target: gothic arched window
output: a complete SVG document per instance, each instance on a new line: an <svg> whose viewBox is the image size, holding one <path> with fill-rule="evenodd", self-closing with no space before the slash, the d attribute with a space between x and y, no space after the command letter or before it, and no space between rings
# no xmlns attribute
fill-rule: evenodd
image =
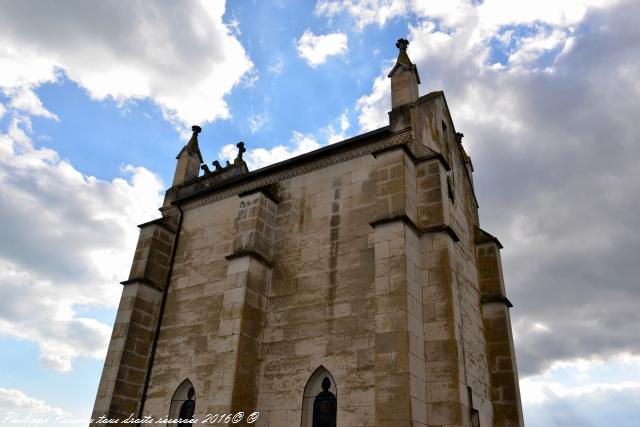
<svg viewBox="0 0 640 427"><path fill-rule="evenodd" d="M301 427L336 427L337 411L337 390L335 382L330 372L321 365L310 377L305 387L303 398Z"/></svg>
<svg viewBox="0 0 640 427"><path fill-rule="evenodd" d="M196 401L195 390L193 385L189 379L185 379L177 388L172 398L170 407L169 418L170 420L181 419L185 420L194 418ZM185 422L180 423L168 423L167 427L191 427L193 423Z"/></svg>

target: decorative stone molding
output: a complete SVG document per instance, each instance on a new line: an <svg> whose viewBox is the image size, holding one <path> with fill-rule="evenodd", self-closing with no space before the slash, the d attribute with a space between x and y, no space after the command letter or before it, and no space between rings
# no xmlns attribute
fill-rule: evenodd
<svg viewBox="0 0 640 427"><path fill-rule="evenodd" d="M175 206L164 206L158 209L161 213L163 218L166 218L175 216L180 214L180 209Z"/></svg>
<svg viewBox="0 0 640 427"><path fill-rule="evenodd" d="M407 145L414 140L413 132L409 131L394 136L388 139L368 144L364 146L359 146L348 151L333 155L295 167L280 171L277 171L262 178L242 183L237 185L192 201L188 201L181 205L185 211L201 207L213 203L217 201L273 184L317 170L341 163L360 157L365 156L389 147Z"/></svg>
<svg viewBox="0 0 640 427"><path fill-rule="evenodd" d="M501 250L503 247L498 238L485 231L479 227L476 227L475 240L476 245L487 243L495 243Z"/></svg>
<svg viewBox="0 0 640 427"><path fill-rule="evenodd" d="M241 257L245 256L249 256L253 257L264 264L266 267L273 268L273 262L264 256L259 253L255 251L240 251L226 256L225 259L230 260Z"/></svg>
<svg viewBox="0 0 640 427"><path fill-rule="evenodd" d="M481 299L481 304L496 303L502 303L507 305L507 307L511 308L514 306L506 296L496 295L492 295L490 296L482 296Z"/></svg>
<svg viewBox="0 0 640 427"><path fill-rule="evenodd" d="M369 225L374 228L379 225L399 221L404 223L418 235L438 233L444 233L450 236L455 243L461 240L453 228L444 224L426 227L419 227L406 215L401 215L392 217L380 219L372 222Z"/></svg>

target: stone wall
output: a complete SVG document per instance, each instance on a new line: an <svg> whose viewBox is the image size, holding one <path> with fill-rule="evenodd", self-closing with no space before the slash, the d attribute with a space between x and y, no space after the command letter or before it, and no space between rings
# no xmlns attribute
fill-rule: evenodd
<svg viewBox="0 0 640 427"><path fill-rule="evenodd" d="M310 376L321 365L331 372L337 385L338 417L342 425L372 425L374 421L374 331L375 327L374 282L374 254L370 223L375 218L375 181L373 175L374 160L371 156L359 158L291 179L280 184L276 239L274 243L274 266L272 283L267 303L267 317L264 331L261 374L257 407L261 412L260 425L283 426L300 425L303 390Z"/></svg>
<svg viewBox="0 0 640 427"><path fill-rule="evenodd" d="M442 93L424 96L397 115L396 127L412 126L394 133L383 130L309 160L247 178L211 194L175 202L184 211L172 271L160 252L147 260L142 247L131 268L154 284L153 274L171 272L143 413L165 418L175 389L188 377L196 391L196 417L203 419L204 414L260 411L258 426L300 426L303 393L311 375L320 367L329 371L336 386L339 426L471 426L471 409L478 412L481 425L522 425L511 414L519 410L519 396L507 306L494 296L504 297L504 286L478 237L477 205L467 166L469 161L459 143ZM123 368L106 367L95 409L115 408L112 383ZM146 316L135 316L152 331L164 286L150 287L155 293ZM125 287L125 293L136 292L147 302L150 292L144 283ZM115 352L121 341L118 323L111 343ZM127 321L128 300L123 297L120 319ZM136 400L133 388L126 398ZM130 327L125 341L135 335Z"/></svg>
<svg viewBox="0 0 640 427"><path fill-rule="evenodd" d="M187 378L193 383L196 393L196 417L201 417L210 412L229 411L234 381L243 297L241 288L235 285L238 278L234 270L240 266L226 259L232 252L235 234L234 225L240 200L236 197L190 210L185 209L158 342L144 412L155 417L166 417L171 399L177 387Z"/></svg>

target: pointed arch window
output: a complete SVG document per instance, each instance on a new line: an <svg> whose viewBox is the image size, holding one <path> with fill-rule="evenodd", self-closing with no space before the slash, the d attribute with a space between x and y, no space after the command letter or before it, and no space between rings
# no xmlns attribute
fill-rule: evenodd
<svg viewBox="0 0 640 427"><path fill-rule="evenodd" d="M301 427L336 427L337 413L337 390L334 378L328 370L321 365L310 377L304 389L302 411Z"/></svg>
<svg viewBox="0 0 640 427"><path fill-rule="evenodd" d="M180 419L184 420L193 419L195 411L196 399L195 388L189 379L185 379L177 388L172 398L170 406L169 417L170 420ZM185 422L179 423L168 423L167 427L191 427L193 423Z"/></svg>

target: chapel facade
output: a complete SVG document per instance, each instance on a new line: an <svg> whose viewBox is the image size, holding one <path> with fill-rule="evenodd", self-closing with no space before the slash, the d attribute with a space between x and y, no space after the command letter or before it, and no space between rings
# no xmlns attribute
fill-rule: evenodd
<svg viewBox="0 0 640 427"><path fill-rule="evenodd" d="M243 159L244 143L238 143L238 156L232 163L205 165L198 144L199 127L178 155L174 180L166 195L159 219L142 224L129 278L125 282L92 416L124 419L130 416L173 419L184 415L204 421L209 414L235 414L259 412L256 426L466 426L523 427L516 363L498 239L480 228L473 182L473 166L462 145L462 134L456 132L443 92L432 92L419 97L419 73L407 54L408 41L400 39L398 60L389 73L392 105L387 126L251 172Z"/></svg>

